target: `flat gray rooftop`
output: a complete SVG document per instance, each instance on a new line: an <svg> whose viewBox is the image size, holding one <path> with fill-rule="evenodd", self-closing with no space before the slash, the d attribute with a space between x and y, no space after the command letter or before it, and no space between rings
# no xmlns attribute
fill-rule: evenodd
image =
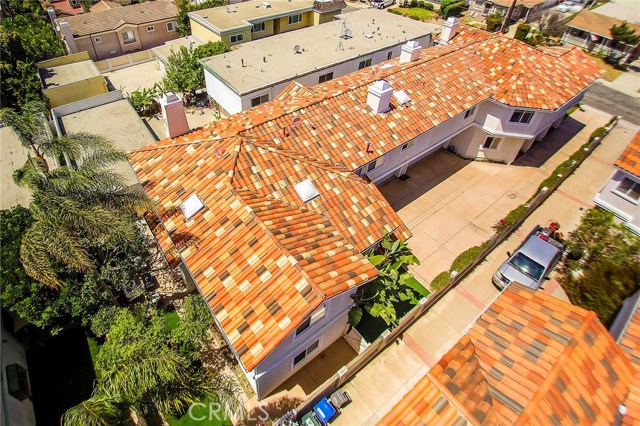
<svg viewBox="0 0 640 426"><path fill-rule="evenodd" d="M416 39L439 30L440 26L414 20L375 9L364 9L340 15L340 19L331 22L249 42L237 46L237 50L202 60L205 67L215 74L241 95L284 81L292 80L297 76L302 75L400 44L408 40ZM344 25L351 31L352 37L345 39L340 38ZM293 49L296 44L302 48L302 53L296 54ZM342 47L338 48L340 42Z"/></svg>
<svg viewBox="0 0 640 426"><path fill-rule="evenodd" d="M27 154L28 150L23 147L13 131L7 127L0 127L0 138L1 142L0 161L0 209L8 209L17 205L28 207L31 199L31 194L27 189L17 186L14 182L12 177L14 170L23 166L28 158Z"/></svg>
<svg viewBox="0 0 640 426"><path fill-rule="evenodd" d="M142 147L155 141L155 139L132 107L126 99L117 101L73 113L60 117L60 123L65 133L71 133L86 132L102 136L112 141L115 147L127 151ZM127 161L115 166L114 170L123 175L129 183L133 184L139 182Z"/></svg>
<svg viewBox="0 0 640 426"><path fill-rule="evenodd" d="M172 52L179 52L181 47L183 46L188 48L189 46L196 47L203 44L203 42L196 38L192 36L188 36L181 38L177 39L166 42L164 45L156 47L151 49L158 59L166 64L168 63L168 59Z"/></svg>
<svg viewBox="0 0 640 426"><path fill-rule="evenodd" d="M314 1L312 0L271 0L265 1L271 6L267 7L260 0L239 3L191 12L189 14L205 21L210 25L222 32L236 28L240 28L250 26L249 22L257 22L267 20L279 16L284 16L292 14L296 11L302 12L312 10Z"/></svg>
<svg viewBox="0 0 640 426"><path fill-rule="evenodd" d="M47 68L39 69L40 75L45 85L45 89L56 86L61 86L67 84L101 75L101 74L91 59L74 63Z"/></svg>

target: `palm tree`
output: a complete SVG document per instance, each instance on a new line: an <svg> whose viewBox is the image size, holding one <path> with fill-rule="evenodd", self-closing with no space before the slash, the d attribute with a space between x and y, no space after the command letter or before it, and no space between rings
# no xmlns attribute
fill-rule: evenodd
<svg viewBox="0 0 640 426"><path fill-rule="evenodd" d="M0 110L0 123L11 128L13 130L21 144L37 157L45 169L48 170L49 166L45 158L45 153L43 147L52 140L48 130L45 115L46 107L44 103L40 101L31 101L26 103L22 109L21 114L10 108L4 108Z"/></svg>

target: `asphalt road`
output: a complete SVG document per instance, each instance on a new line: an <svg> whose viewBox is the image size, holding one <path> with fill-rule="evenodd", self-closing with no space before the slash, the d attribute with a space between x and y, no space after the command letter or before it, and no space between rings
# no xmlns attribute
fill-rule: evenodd
<svg viewBox="0 0 640 426"><path fill-rule="evenodd" d="M622 93L596 82L591 87L584 96L583 103L599 110L616 115L620 115L623 119L636 125L640 125L640 100Z"/></svg>

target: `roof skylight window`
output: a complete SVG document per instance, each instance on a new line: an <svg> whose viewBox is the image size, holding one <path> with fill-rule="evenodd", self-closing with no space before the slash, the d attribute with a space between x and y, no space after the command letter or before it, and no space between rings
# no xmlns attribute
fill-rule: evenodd
<svg viewBox="0 0 640 426"><path fill-rule="evenodd" d="M188 220L204 207L204 205L200 198L195 194L193 194L185 200L180 206L180 208L184 215L186 220Z"/></svg>
<svg viewBox="0 0 640 426"><path fill-rule="evenodd" d="M401 91L394 91L393 95L394 97L400 105L402 105L412 100L411 99L410 96L403 90L399 90Z"/></svg>
<svg viewBox="0 0 640 426"><path fill-rule="evenodd" d="M293 186L298 195L302 200L302 201L306 203L314 199L320 195L317 189L309 178Z"/></svg>

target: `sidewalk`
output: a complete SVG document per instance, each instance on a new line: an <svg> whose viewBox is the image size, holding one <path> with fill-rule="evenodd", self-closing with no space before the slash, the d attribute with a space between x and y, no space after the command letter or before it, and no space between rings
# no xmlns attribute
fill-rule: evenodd
<svg viewBox="0 0 640 426"><path fill-rule="evenodd" d="M519 231L500 246L457 287L449 293L431 310L410 327L400 340L389 347L374 359L343 387L352 396L353 402L344 408L333 424L338 426L363 425L374 425L394 405L401 400L405 393L443 356L499 294L491 283L491 276L506 257L506 252L515 249L522 239L536 224L545 223L551 218L559 221L565 234L579 223L584 210L592 206L592 199L613 171L612 164L639 128L622 121L607 138L561 187L535 212L530 216ZM557 164L565 159L587 140L593 128L605 124L609 117L601 116L595 122L591 119L596 112L587 108L584 112L576 111L574 118L588 125L540 168L549 171L553 170L551 163ZM566 301L566 296L553 278L542 290Z"/></svg>

